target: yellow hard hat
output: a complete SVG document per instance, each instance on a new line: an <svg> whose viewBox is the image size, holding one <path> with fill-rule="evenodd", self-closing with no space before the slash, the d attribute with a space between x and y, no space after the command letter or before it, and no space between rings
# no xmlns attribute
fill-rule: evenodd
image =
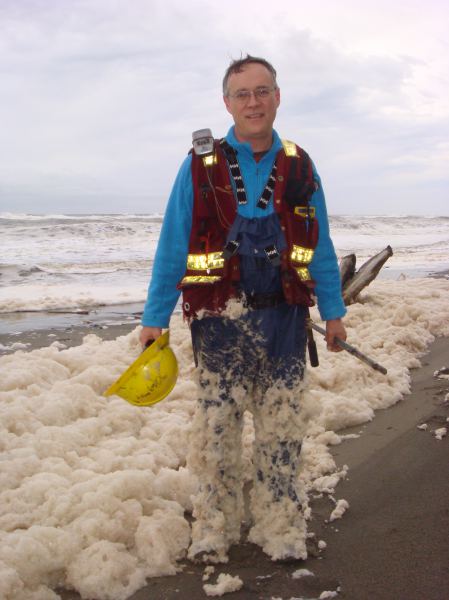
<svg viewBox="0 0 449 600"><path fill-rule="evenodd" d="M134 405L141 406L148 406L163 400L172 390L176 382L178 374L178 364L175 356L169 345L169 330L154 341L120 377L117 381L104 392L104 396L117 395Z"/></svg>

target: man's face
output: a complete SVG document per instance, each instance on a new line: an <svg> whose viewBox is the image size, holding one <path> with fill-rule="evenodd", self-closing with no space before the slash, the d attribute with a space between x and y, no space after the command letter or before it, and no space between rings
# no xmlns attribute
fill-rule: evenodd
<svg viewBox="0 0 449 600"><path fill-rule="evenodd" d="M254 62L244 66L240 73L231 74L228 80L228 96L224 96L224 101L227 109L234 119L236 136L239 141L256 142L266 142L271 145L273 123L275 119L277 109L280 103L280 93L279 89L271 91L267 98L257 98L253 92L247 100L243 101L233 97L236 93L242 90L254 91L258 88L266 88L273 89L274 85L272 74L262 65Z"/></svg>

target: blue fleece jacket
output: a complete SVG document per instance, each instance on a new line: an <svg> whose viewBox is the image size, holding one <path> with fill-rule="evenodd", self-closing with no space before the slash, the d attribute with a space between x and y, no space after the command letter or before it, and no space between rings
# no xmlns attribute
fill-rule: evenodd
<svg viewBox="0 0 449 600"><path fill-rule="evenodd" d="M193 197L193 187L191 173L191 155L188 155L179 171L170 196L165 214L154 262L151 280L142 318L142 325L164 328L168 327L170 318L178 300L180 293L176 286L185 273L192 219ZM317 297L320 314L324 321L344 316L346 310L342 299L339 270L334 248L329 233L329 226L324 195L320 179L314 167L314 177L319 185L311 200L311 206L315 206L319 227L319 239L309 270L316 283L315 293ZM237 212L246 218L262 218L274 212L272 198L266 209L258 208L257 204L270 173L277 153L283 146L277 133L273 130L273 143L270 149L259 162L255 161L250 144L237 142L232 126L226 137L227 142L236 149L247 196L247 205L238 205Z"/></svg>

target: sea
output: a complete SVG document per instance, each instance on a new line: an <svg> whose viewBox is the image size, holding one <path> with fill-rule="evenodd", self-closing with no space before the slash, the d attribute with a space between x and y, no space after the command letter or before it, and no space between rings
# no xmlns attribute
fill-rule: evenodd
<svg viewBox="0 0 449 600"><path fill-rule="evenodd" d="M146 298L155 252L163 218L162 214L111 214L43 215L0 213L1 248L0 265L0 334L39 326L39 314L61 315L60 322L67 323L68 315L89 314L91 318L104 322L121 319L138 319ZM358 268L368 259L390 244L394 252L379 274L380 278L397 279L423 277L437 273L443 273L449 269L449 216L408 216L404 215L364 216L330 216L331 234L338 258L355 252Z"/></svg>

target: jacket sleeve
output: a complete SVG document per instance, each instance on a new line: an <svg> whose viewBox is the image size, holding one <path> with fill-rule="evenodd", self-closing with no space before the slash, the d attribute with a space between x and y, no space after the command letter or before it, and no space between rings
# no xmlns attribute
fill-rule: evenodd
<svg viewBox="0 0 449 600"><path fill-rule="evenodd" d="M147 299L141 321L144 326L167 328L173 311L179 298L180 292L176 286L185 273L192 219L193 197L193 189L191 173L191 156L189 155L180 168L167 204L162 227L154 261Z"/></svg>
<svg viewBox="0 0 449 600"><path fill-rule="evenodd" d="M321 317L325 321L342 317L347 313L341 293L341 282L339 269L336 255L332 241L330 237L328 218L324 194L320 178L313 164L314 178L318 185L318 190L313 194L310 205L315 207L319 230L319 237L317 246L309 269L312 277L316 283L315 293L317 297L318 307Z"/></svg>

